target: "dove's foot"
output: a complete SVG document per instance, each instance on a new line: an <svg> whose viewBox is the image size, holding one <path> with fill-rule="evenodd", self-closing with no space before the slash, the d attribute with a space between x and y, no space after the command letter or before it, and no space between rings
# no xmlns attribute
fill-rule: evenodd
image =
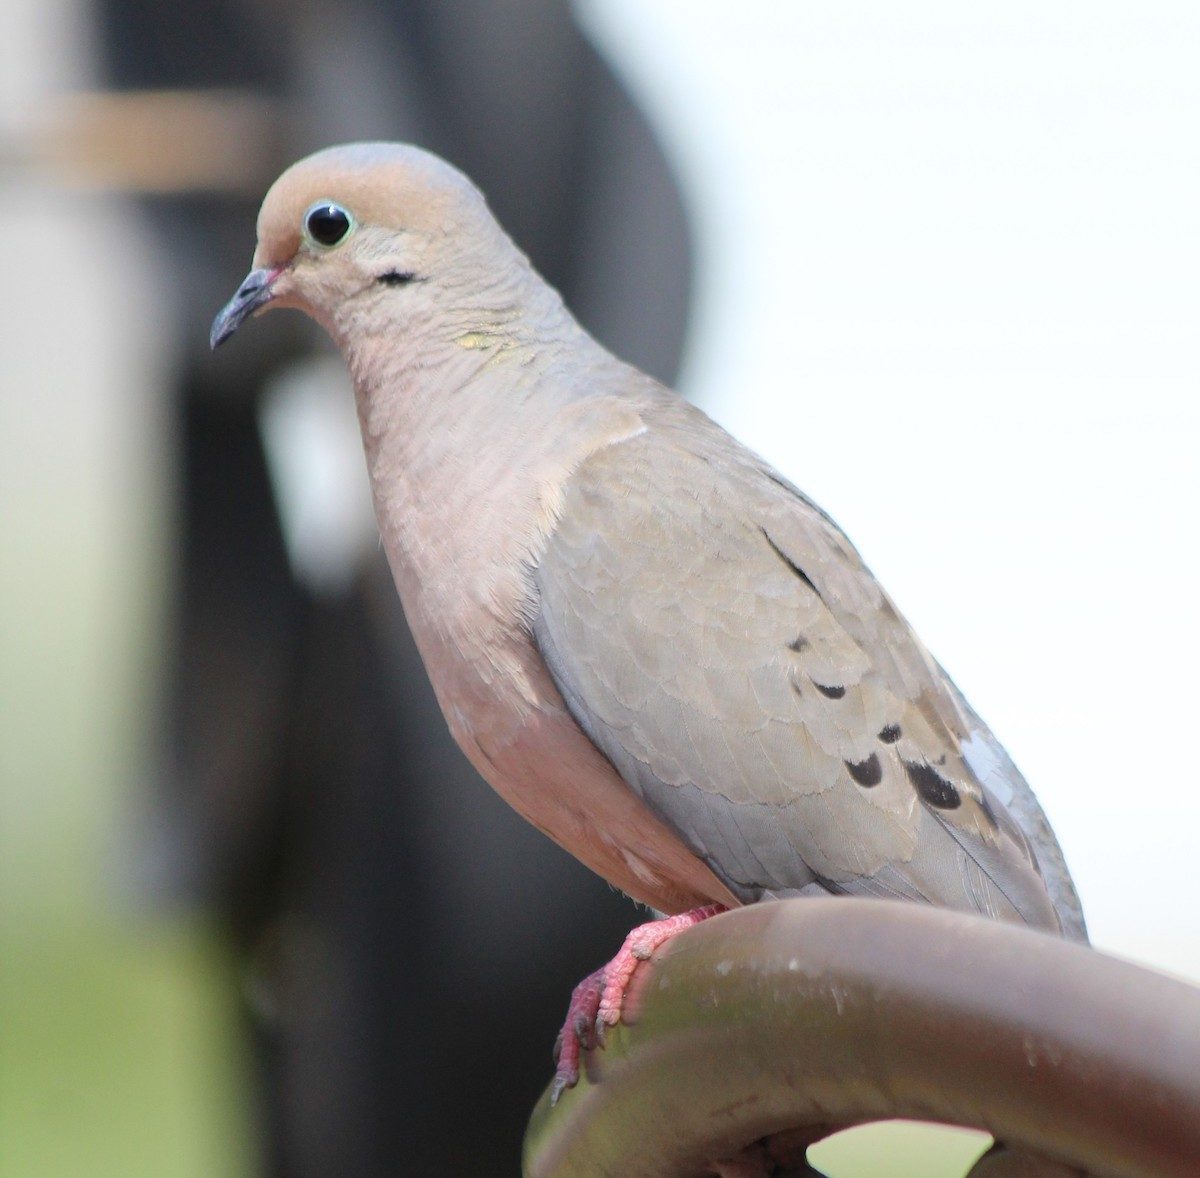
<svg viewBox="0 0 1200 1178"><path fill-rule="evenodd" d="M660 946L686 929L726 910L723 905L714 904L694 909L681 914L642 924L630 932L620 950L603 972L604 983L596 1018L596 1035L602 1046L605 1029L620 1023L627 988L639 963L649 959Z"/></svg>
<svg viewBox="0 0 1200 1178"><path fill-rule="evenodd" d="M588 976L576 986L572 993L566 1018L555 1045L556 1072L551 1097L551 1105L556 1104L563 1090L574 1086L578 1082L581 1052L595 1045L596 1020L605 983L606 967L602 967Z"/></svg>
<svg viewBox="0 0 1200 1178"><path fill-rule="evenodd" d="M550 1103L556 1103L563 1090L574 1086L578 1080L581 1052L603 1044L605 1028L617 1025L621 1019L627 988L639 964L648 959L663 944L686 929L726 910L723 905L712 904L680 914L640 925L629 933L618 953L608 965L588 976L573 991L566 1019L556 1046L557 1068Z"/></svg>

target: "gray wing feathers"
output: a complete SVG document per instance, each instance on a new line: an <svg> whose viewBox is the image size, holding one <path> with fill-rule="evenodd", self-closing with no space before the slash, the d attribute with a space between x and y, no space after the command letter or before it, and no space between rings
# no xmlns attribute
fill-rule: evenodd
<svg viewBox="0 0 1200 1178"><path fill-rule="evenodd" d="M951 679L945 680L967 722L968 736L962 745L964 758L985 788L994 793L1004 811L1011 816L1028 841L1036 860L1065 935L1070 939L1086 943L1088 936L1082 907L1059 843L1035 794L1002 746L965 699Z"/></svg>
<svg viewBox="0 0 1200 1178"><path fill-rule="evenodd" d="M836 526L759 461L697 413L675 429L670 423L592 455L568 481L559 521L533 574L541 602L533 635L574 717L636 792L744 899L814 890L920 899L1047 927L1058 926L1028 844L964 761L952 726L956 712L942 676Z"/></svg>

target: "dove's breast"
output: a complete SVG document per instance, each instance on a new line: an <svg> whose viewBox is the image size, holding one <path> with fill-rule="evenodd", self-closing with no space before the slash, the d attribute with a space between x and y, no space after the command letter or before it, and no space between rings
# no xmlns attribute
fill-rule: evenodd
<svg viewBox="0 0 1200 1178"><path fill-rule="evenodd" d="M739 902L679 837L640 800L570 716L540 657L525 633L494 631L484 654L472 637L461 645L446 617L430 618L419 595L405 610L451 733L478 772L517 812L570 853L628 895L660 911L673 913L714 902L735 906Z"/></svg>
<svg viewBox="0 0 1200 1178"><path fill-rule="evenodd" d="M565 406L518 430L510 420L490 433L471 419L475 406L459 401L439 419L440 406L406 430L364 431L380 530L407 619L452 735L482 776L521 815L623 892L663 912L677 912L708 903L738 904L726 886L630 788L574 721L530 636L536 605L530 570L554 524L564 484L582 459L645 428L634 410L602 398ZM468 469L444 451L464 432L489 439Z"/></svg>

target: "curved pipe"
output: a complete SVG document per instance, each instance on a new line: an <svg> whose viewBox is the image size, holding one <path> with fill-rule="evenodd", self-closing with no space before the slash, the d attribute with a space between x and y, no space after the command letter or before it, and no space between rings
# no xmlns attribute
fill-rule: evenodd
<svg viewBox="0 0 1200 1178"><path fill-rule="evenodd" d="M531 1178L711 1175L713 1160L729 1158L764 1138L898 1116L977 1127L1012 1146L1097 1174L1166 1178L1200 1175L1200 988L1043 933L929 907L885 901L829 898L763 903L717 916L679 936L634 977L624 1024L609 1035L607 1048L588 1053L580 1083L551 1110L546 1091L535 1110L524 1140L524 1172Z"/></svg>

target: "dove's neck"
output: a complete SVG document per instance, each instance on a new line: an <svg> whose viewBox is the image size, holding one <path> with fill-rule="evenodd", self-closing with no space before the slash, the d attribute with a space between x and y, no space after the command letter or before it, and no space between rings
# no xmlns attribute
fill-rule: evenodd
<svg viewBox="0 0 1200 1178"><path fill-rule="evenodd" d="M616 432L633 430L609 395L629 371L589 337L570 316L556 293L527 269L508 291L487 290L487 300L450 308L447 289L430 292L426 304L408 303L406 320L367 332L346 332L340 341L351 369L381 535L409 615L422 604L440 614L464 598L517 615L525 606L517 580L525 578L553 521L560 486L581 458Z"/></svg>

